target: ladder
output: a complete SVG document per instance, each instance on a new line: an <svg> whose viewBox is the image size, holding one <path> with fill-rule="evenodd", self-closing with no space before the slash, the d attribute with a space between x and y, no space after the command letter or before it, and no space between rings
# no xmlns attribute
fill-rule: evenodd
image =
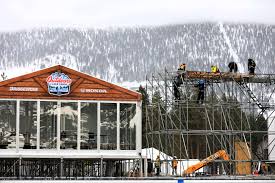
<svg viewBox="0 0 275 183"><path fill-rule="evenodd" d="M246 83L243 81L239 82L238 81L239 86L248 93L249 96L256 104L261 110L265 109L265 108L260 102L255 95L251 90L247 84L248 83Z"/></svg>
<svg viewBox="0 0 275 183"><path fill-rule="evenodd" d="M263 106L260 101L259 101L255 95L244 80L240 81L242 82L237 82L242 89L246 91L249 96L255 103L259 108L261 110L259 114L257 116L255 120L258 121L259 117L262 116L267 109L271 107L267 105L265 106Z"/></svg>

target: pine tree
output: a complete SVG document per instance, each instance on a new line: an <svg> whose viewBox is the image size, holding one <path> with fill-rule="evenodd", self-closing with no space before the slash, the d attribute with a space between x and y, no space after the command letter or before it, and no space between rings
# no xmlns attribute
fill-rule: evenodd
<svg viewBox="0 0 275 183"><path fill-rule="evenodd" d="M3 81L7 79L7 76L4 71L1 75L1 77Z"/></svg>

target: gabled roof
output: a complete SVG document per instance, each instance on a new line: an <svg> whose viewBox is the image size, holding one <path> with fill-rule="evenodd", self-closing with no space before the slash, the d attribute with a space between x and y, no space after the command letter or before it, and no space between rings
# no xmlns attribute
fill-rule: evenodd
<svg viewBox="0 0 275 183"><path fill-rule="evenodd" d="M47 99L70 100L90 100L121 101L141 101L141 94L137 92L133 91L91 76L77 71L63 66L62 65L58 65L48 68L24 75L10 79L0 82L0 98L9 98L32 99ZM48 85L46 81L49 76L56 72L63 73L68 76L71 80L70 90L69 94L59 96L50 94L48 90Z"/></svg>

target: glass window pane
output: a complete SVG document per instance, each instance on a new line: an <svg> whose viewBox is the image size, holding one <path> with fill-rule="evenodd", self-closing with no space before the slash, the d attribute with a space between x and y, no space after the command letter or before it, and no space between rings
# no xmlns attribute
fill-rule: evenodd
<svg viewBox="0 0 275 183"><path fill-rule="evenodd" d="M30 149L36 149L37 143L37 102L35 101L20 101L20 111L19 130L19 148Z"/></svg>
<svg viewBox="0 0 275 183"><path fill-rule="evenodd" d="M40 101L40 148L43 149L53 149L57 147L56 145L57 139L57 102Z"/></svg>
<svg viewBox="0 0 275 183"><path fill-rule="evenodd" d="M136 127L137 123L136 106L135 104L120 104L120 149L123 150L135 150L136 148Z"/></svg>
<svg viewBox="0 0 275 183"><path fill-rule="evenodd" d="M81 103L81 144L80 148L83 149L97 149L97 103Z"/></svg>
<svg viewBox="0 0 275 183"><path fill-rule="evenodd" d="M101 132L100 136L101 145L100 149L106 150L117 149L117 104L115 103L101 103L101 109L100 113L101 117Z"/></svg>
<svg viewBox="0 0 275 183"><path fill-rule="evenodd" d="M0 149L16 148L16 101L0 101Z"/></svg>
<svg viewBox="0 0 275 183"><path fill-rule="evenodd" d="M70 102L66 103L61 103L61 107L60 126L60 148L63 149L76 149L77 147L77 129L78 113L78 109L77 111L78 106L76 102Z"/></svg>

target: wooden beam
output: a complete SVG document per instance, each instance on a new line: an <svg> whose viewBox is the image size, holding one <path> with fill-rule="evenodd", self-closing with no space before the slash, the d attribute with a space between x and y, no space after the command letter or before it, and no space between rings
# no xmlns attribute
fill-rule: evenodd
<svg viewBox="0 0 275 183"><path fill-rule="evenodd" d="M71 87L71 93L85 80L82 78L78 79Z"/></svg>
<svg viewBox="0 0 275 183"><path fill-rule="evenodd" d="M45 84L39 79L34 77L33 79L41 86L41 89L42 87L44 91L48 93L48 89L46 85L45 87Z"/></svg>

